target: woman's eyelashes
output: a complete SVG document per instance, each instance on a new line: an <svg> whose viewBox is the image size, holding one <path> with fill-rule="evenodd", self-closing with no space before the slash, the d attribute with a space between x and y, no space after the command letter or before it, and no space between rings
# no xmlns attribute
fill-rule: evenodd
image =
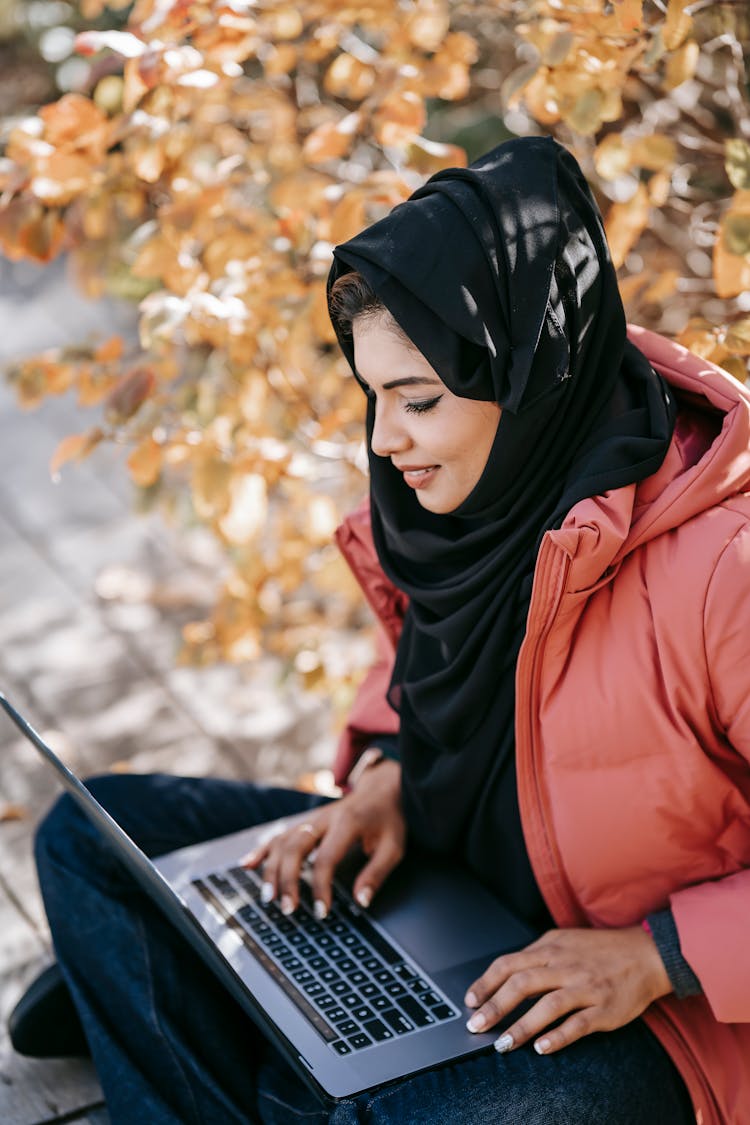
<svg viewBox="0 0 750 1125"><path fill-rule="evenodd" d="M443 396L439 395L430 399L422 400L407 400L404 405L405 410L412 413L424 413L436 406Z"/></svg>

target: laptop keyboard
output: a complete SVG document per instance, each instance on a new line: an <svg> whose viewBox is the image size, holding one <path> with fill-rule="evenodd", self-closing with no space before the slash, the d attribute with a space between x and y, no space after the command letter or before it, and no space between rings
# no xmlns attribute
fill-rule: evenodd
<svg viewBox="0 0 750 1125"><path fill-rule="evenodd" d="M293 915L284 916L275 903L263 904L260 898L261 878L253 871L239 866L192 881L195 888L225 923L232 929L338 1055L346 1055L388 1040L396 1039L458 1016L459 1012L434 983L359 912L350 899L335 888L332 909L324 920L314 918L311 889L303 879L300 884L300 905Z"/></svg>

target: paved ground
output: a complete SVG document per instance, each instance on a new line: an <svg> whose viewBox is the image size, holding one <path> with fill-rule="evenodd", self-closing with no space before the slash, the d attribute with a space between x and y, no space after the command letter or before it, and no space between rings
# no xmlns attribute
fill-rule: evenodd
<svg viewBox="0 0 750 1125"><path fill-rule="evenodd" d="M73 403L57 399L36 412L20 413L9 390L0 382L0 685L84 775L124 762L127 769L254 777L288 781L329 763L333 746L327 711L319 701L280 687L278 668L269 661L251 669L222 667L200 671L174 667L180 623L195 616L195 606L208 605L220 560L209 537L168 531L158 517L135 518L125 471L114 451L98 451L89 462L64 469L59 483L52 484L46 465L60 437L82 428ZM26 983L50 957L48 934L31 861L31 831L57 792L55 779L2 716L0 720L0 1121L7 1125L34 1125L61 1120L104 1125L108 1119L88 1063L22 1061L8 1049L4 1018ZM0 361L68 339L81 340L90 330L132 327L132 311L88 305L71 290L62 263L44 271L0 261ZM21 819L1 819L10 804L18 806Z"/></svg>

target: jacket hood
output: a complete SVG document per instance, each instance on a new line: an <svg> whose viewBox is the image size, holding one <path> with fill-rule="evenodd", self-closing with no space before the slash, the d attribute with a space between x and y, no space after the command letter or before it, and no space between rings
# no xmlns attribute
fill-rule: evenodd
<svg viewBox="0 0 750 1125"><path fill-rule="evenodd" d="M660 470L642 482L579 502L570 512L559 530L548 533L573 561L568 589L582 591L613 575L623 559L634 549L750 487L750 392L724 370L657 334L631 325L627 335L671 386L679 402L678 419L671 445Z"/></svg>

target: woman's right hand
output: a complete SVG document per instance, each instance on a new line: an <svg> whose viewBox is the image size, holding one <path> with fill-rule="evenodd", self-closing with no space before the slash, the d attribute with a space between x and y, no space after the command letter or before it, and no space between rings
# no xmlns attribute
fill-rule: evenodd
<svg viewBox="0 0 750 1125"><path fill-rule="evenodd" d="M401 802L401 767L397 761L383 759L364 773L354 789L343 797L310 812L302 824L296 824L262 845L243 860L244 866L263 869L263 898L267 901L278 897L283 913L292 913L299 903L299 882L302 865L311 851L316 850L312 868L312 885L316 915L323 918L331 907L333 875L337 866L354 845L359 845L368 858L353 884L353 894L360 906L367 907L387 876L403 858L406 842L406 827Z"/></svg>

